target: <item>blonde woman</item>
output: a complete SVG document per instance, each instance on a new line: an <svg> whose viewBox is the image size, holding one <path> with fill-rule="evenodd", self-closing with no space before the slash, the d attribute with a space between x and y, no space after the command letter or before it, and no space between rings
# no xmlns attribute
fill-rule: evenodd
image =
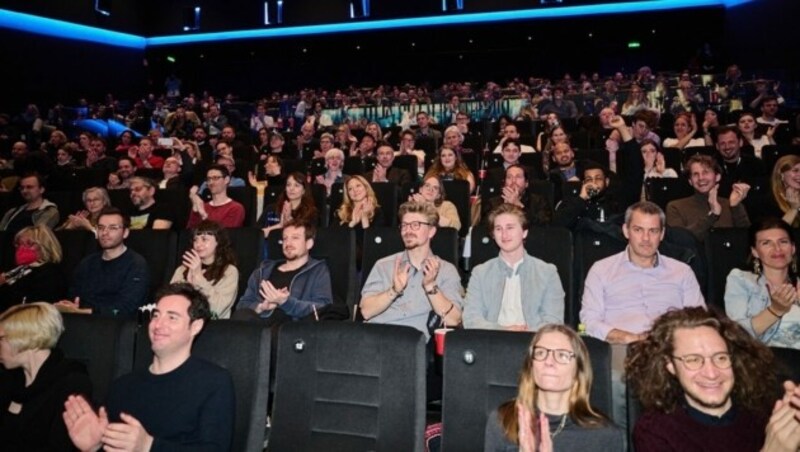
<svg viewBox="0 0 800 452"><path fill-rule="evenodd" d="M25 302L44 301L53 303L63 299L67 292L67 281L60 263L63 255L62 248L52 231L46 225L37 225L23 228L15 235L13 244L15 253L15 267L0 274L0 311L13 305Z"/></svg>
<svg viewBox="0 0 800 452"><path fill-rule="evenodd" d="M567 326L551 324L541 327L531 342L520 376L517 397L501 405L487 420L484 451L497 451L552 452L553 450L599 452L624 450L623 431L592 407L589 399L593 375L587 348L578 335Z"/></svg>

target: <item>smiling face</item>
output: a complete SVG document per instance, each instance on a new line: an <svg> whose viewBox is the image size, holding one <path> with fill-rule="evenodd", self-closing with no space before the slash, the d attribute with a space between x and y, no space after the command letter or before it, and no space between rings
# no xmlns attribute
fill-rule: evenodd
<svg viewBox="0 0 800 452"><path fill-rule="evenodd" d="M562 364L555 361L554 352L549 352L545 360L541 361L532 360L532 369L535 383L539 390L545 392L570 392L576 383L577 369L577 362L575 358L571 359L568 364ZM552 350L564 350L575 353L570 340L565 334L553 331L542 334L535 346Z"/></svg>
<svg viewBox="0 0 800 452"><path fill-rule="evenodd" d="M795 255L795 246L790 237L784 229L778 228L761 230L756 233L754 246L751 247L751 252L754 258L758 258L765 268L781 270L787 270L791 264Z"/></svg>
<svg viewBox="0 0 800 452"><path fill-rule="evenodd" d="M718 353L728 353L728 348L726 342L715 329L705 326L694 328L679 328L673 332L673 356L682 357L694 354L702 356L705 360L701 368L693 371L686 368L681 361L673 359L666 364L668 371L677 378L684 391L687 403L694 408L709 415L719 416L727 412L731 405L731 394L735 381L733 368L720 369L712 363L710 357Z"/></svg>
<svg viewBox="0 0 800 452"><path fill-rule="evenodd" d="M441 185L437 177L430 177L425 179L419 190L419 192L427 202L436 202L441 196Z"/></svg>
<svg viewBox="0 0 800 452"><path fill-rule="evenodd" d="M785 187L800 191L800 163L798 163L790 168L790 169L782 173L781 176L783 183Z"/></svg>
<svg viewBox="0 0 800 452"><path fill-rule="evenodd" d="M189 353L194 336L202 329L203 321L199 320L192 321L189 314L190 301L182 295L169 295L160 299L157 304L148 327L148 331L153 352L158 357L165 357Z"/></svg>
<svg viewBox="0 0 800 452"><path fill-rule="evenodd" d="M203 263L207 265L213 263L218 243L216 236L212 233L208 232L200 232L194 235L192 248L198 255Z"/></svg>
<svg viewBox="0 0 800 452"><path fill-rule="evenodd" d="M461 144L461 140L458 132L453 130L449 130L451 131L446 131L444 138L444 142L445 146L453 148L457 148Z"/></svg>
<svg viewBox="0 0 800 452"><path fill-rule="evenodd" d="M502 252L507 253L513 253L519 251L523 244L525 238L527 237L528 231L523 229L521 219L517 216L510 213L504 213L499 215L494 219L493 228L493 236L495 241Z"/></svg>
<svg viewBox="0 0 800 452"><path fill-rule="evenodd" d="M728 132L720 133L717 138L717 148L720 154L725 161L730 162L737 160L740 156L741 141L733 130Z"/></svg>
<svg viewBox="0 0 800 452"><path fill-rule="evenodd" d="M414 213L406 213L402 218L400 222L401 226L401 235L406 250L411 250L428 245L430 241L436 232L436 225L424 224L428 222L428 218L421 213L412 212ZM420 223L419 229L414 231L412 226L403 227L402 224L412 224Z"/></svg>
<svg viewBox="0 0 800 452"><path fill-rule="evenodd" d="M689 172L690 176L689 181L696 193L705 195L719 182L721 177L719 174L715 173L713 169L701 163L695 162L690 165Z"/></svg>
<svg viewBox="0 0 800 452"><path fill-rule="evenodd" d="M353 203L358 203L365 200L367 193L367 189L358 179L352 178L347 182L347 192L348 196Z"/></svg>
<svg viewBox="0 0 800 452"><path fill-rule="evenodd" d="M445 170L450 171L454 169L456 164L457 159L456 156L455 151L449 148L443 148L440 152L440 158L442 166Z"/></svg>
<svg viewBox="0 0 800 452"><path fill-rule="evenodd" d="M390 146L384 145L379 147L377 151L377 160L378 164L387 169L391 167L394 159L394 149Z"/></svg>
<svg viewBox="0 0 800 452"><path fill-rule="evenodd" d="M94 190L90 191L87 191L84 202L84 205L87 211L94 215L100 212L104 206L104 198L99 190Z"/></svg>
<svg viewBox="0 0 800 452"><path fill-rule="evenodd" d="M679 139L685 137L688 133L690 129L690 125L684 116L679 116L674 122L673 127L675 135Z"/></svg>

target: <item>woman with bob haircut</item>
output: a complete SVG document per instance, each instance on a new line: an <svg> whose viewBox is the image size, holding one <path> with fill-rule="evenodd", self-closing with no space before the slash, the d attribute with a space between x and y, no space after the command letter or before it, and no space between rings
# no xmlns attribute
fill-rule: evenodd
<svg viewBox="0 0 800 452"><path fill-rule="evenodd" d="M52 231L45 225L37 225L23 228L15 235L13 243L15 250L15 267L0 274L0 311L25 301L43 301L54 303L62 299L66 296L68 284L61 265L63 253L62 248Z"/></svg>
<svg viewBox="0 0 800 452"><path fill-rule="evenodd" d="M484 451L551 451L555 450L600 452L624 450L624 432L592 407L589 399L593 376L588 350L576 332L564 325L548 324L538 330L531 342L520 374L517 397L502 404L487 420Z"/></svg>
<svg viewBox="0 0 800 452"><path fill-rule="evenodd" d="M230 318L232 306L236 300L238 288L239 272L236 266L236 259L227 230L218 223L210 220L203 220L194 228L191 247L184 253L182 265L177 268L170 283L187 282L199 289L208 299L213 318L225 319Z"/></svg>
<svg viewBox="0 0 800 452"><path fill-rule="evenodd" d="M13 307L0 314L0 361L7 371L0 373L0 431L4 450L15 451L70 451L74 450L62 417L65 402L70 395L81 394L89 398L92 391L91 381L84 365L78 362L66 359L61 351L55 347L64 329L62 316L54 306L43 302L36 302Z"/></svg>

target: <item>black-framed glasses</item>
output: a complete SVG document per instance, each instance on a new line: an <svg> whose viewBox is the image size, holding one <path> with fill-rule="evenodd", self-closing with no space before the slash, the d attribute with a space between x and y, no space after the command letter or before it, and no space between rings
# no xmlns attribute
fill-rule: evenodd
<svg viewBox="0 0 800 452"><path fill-rule="evenodd" d="M719 352L707 357L698 354L689 354L681 357L675 356L671 358L681 361L687 370L695 371L701 369L704 365L707 358L708 358L715 367L719 369L727 369L731 368L732 364L731 354L727 352Z"/></svg>
<svg viewBox="0 0 800 452"><path fill-rule="evenodd" d="M560 364L569 364L576 355L571 351L563 349L551 349L543 347L534 346L532 356L535 361L545 361L551 352L555 361Z"/></svg>
<svg viewBox="0 0 800 452"><path fill-rule="evenodd" d="M409 228L413 231L418 231L422 225L426 225L430 227L431 223L419 221L413 221L411 222L402 222L399 226L399 227L401 231L407 229L405 228Z"/></svg>

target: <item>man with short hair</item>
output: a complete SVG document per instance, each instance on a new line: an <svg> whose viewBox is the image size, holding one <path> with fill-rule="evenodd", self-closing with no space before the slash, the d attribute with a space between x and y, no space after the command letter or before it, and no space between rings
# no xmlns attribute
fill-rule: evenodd
<svg viewBox="0 0 800 452"><path fill-rule="evenodd" d="M81 450L98 450L104 446L106 450L145 451L172 450L230 450L234 431L235 401L233 382L228 371L217 365L191 355L192 343L212 317L208 301L201 291L186 283L175 283L159 291L152 317L147 327L154 360L149 366L122 376L111 384L105 407L96 412L82 396L71 395L66 401L63 419L74 445Z"/></svg>
<svg viewBox="0 0 800 452"><path fill-rule="evenodd" d="M285 225L282 231L284 260L265 260L250 276L245 294L240 298L234 318L244 319L256 317L274 326L290 321L294 321L310 315L331 304L333 300L331 280L329 269L325 261L312 258L309 254L314 245L316 229L313 225L292 221Z"/></svg>
<svg viewBox="0 0 800 452"><path fill-rule="evenodd" d="M667 224L671 227L681 227L689 230L698 241L702 242L712 228L727 227L749 227L750 223L746 209L742 203L751 188L747 183L733 183L730 199L726 199L718 195L720 175L720 167L712 157L700 154L696 154L689 159L686 165L689 182L694 190L694 194L688 197L669 202L667 206Z"/></svg>
<svg viewBox="0 0 800 452"><path fill-rule="evenodd" d="M442 133L430 126L431 119L427 112L423 111L419 111L416 116L417 123L416 136L417 139L424 138L428 138L433 139L437 150L442 140Z"/></svg>
<svg viewBox="0 0 800 452"><path fill-rule="evenodd" d="M8 209L0 221L0 231L6 231L9 237L14 237L18 231L28 226L45 225L52 229L59 223L60 218L58 207L53 203L44 198L45 188L43 178L37 173L28 173L19 180L18 185L24 204L19 207Z"/></svg>
<svg viewBox="0 0 800 452"><path fill-rule="evenodd" d="M162 168L163 179L158 184L159 189L179 190L184 188L181 178L182 163L181 159L175 156L171 156L166 159Z"/></svg>
<svg viewBox="0 0 800 452"><path fill-rule="evenodd" d="M556 206L552 225L576 229L582 221L608 222L613 221L615 216L621 216L624 210L613 194L609 189L609 182L608 171L600 164L590 161L586 161L583 166L581 191L577 197L569 196L562 199Z"/></svg>
<svg viewBox="0 0 800 452"><path fill-rule="evenodd" d="M568 143L558 143L553 146L552 155L551 157L555 166L550 168L550 179L554 182L557 190L563 182L570 181L579 181L579 176L583 173L579 169L576 163L574 151Z"/></svg>
<svg viewBox="0 0 800 452"><path fill-rule="evenodd" d="M86 166L92 168L99 169L107 174L116 170L118 166L117 159L106 155L107 148L106 141L100 137L94 137L90 139L89 151L86 160Z"/></svg>
<svg viewBox="0 0 800 452"><path fill-rule="evenodd" d="M410 182L411 179L408 171L402 168L396 168L392 166L395 157L394 150L388 143L382 143L378 148L376 154L376 166L365 174L365 178L371 182L389 182L397 184L399 188Z"/></svg>
<svg viewBox="0 0 800 452"><path fill-rule="evenodd" d="M230 176L230 182L228 188L246 187L245 181L241 177L237 177L233 174L236 170L236 162L234 158L229 156L220 155L216 160L216 164L224 167L227 169ZM207 181L204 180L199 187L199 193L205 193L208 187Z"/></svg>
<svg viewBox="0 0 800 452"><path fill-rule="evenodd" d="M100 250L85 257L76 268L68 295L74 301L62 300L56 304L61 311L78 313L131 318L135 317L139 307L146 304L150 283L150 275L147 263L141 255L125 246L124 239L128 237L130 224L129 218L116 208L108 207L101 212L96 229Z"/></svg>
<svg viewBox="0 0 800 452"><path fill-rule="evenodd" d="M777 97L771 95L767 95L762 98L760 106L761 114L756 120L757 124L762 124L770 126L778 126L782 124L788 124L788 121L779 119L777 115L779 105Z"/></svg>
<svg viewBox="0 0 800 452"><path fill-rule="evenodd" d="M430 203L410 201L401 205L399 210L400 230L405 250L378 260L371 270L362 290L360 308L366 322L403 325L413 327L424 333L427 342L432 324L455 326L461 323L462 289L458 272L454 265L434 255L429 244L436 233L439 218L435 207Z"/></svg>
<svg viewBox="0 0 800 452"><path fill-rule="evenodd" d="M117 174L120 180L120 184L119 188L122 189L129 188L130 184L130 180L134 175L137 168L135 160L126 155L121 157L118 159Z"/></svg>
<svg viewBox="0 0 800 452"><path fill-rule="evenodd" d="M134 230L147 229L171 229L173 222L172 217L169 210L169 206L163 205L155 200L156 185L151 179L143 177L133 177L130 181L130 198L135 210L130 214L131 220L130 229Z"/></svg>
<svg viewBox="0 0 800 452"><path fill-rule="evenodd" d="M541 326L552 323L563 323L565 293L555 266L531 256L525 250L524 241L528 233L528 220L523 210L518 205L502 204L491 212L488 222L491 233L500 250L499 256L475 267L469 280L463 318L465 328L488 329L503 329L513 331L535 331Z"/></svg>
<svg viewBox="0 0 800 452"><path fill-rule="evenodd" d="M763 161L753 155L744 155L741 151L743 140L741 133L736 126L720 126L717 131L716 147L721 166L718 194L723 197L731 197L734 184L743 183L752 187L764 179L767 174Z"/></svg>
<svg viewBox="0 0 800 452"><path fill-rule="evenodd" d="M667 312L655 321L649 337L642 342L633 346L625 364L627 380L644 409L633 430L633 440L636 450L687 451L755 451L796 452L800 447L800 389L793 382L784 382L784 395L777 403L773 402L777 387L772 354L767 347L752 337L740 325L722 315L696 307Z"/></svg>
<svg viewBox="0 0 800 452"><path fill-rule="evenodd" d="M246 212L243 205L227 196L227 189L230 183L230 176L226 167L216 164L210 166L207 171L206 181L208 189L211 195L211 200L205 203L199 195L199 190L197 186L193 186L190 190L190 197L192 208L186 229L192 229L202 221L207 219L218 223L227 228L237 228L243 226Z"/></svg>
<svg viewBox="0 0 800 452"><path fill-rule="evenodd" d="M623 251L594 263L586 278L580 314L581 322L586 326L586 334L614 344L627 344L644 338L654 319L669 309L691 306L704 306L705 302L695 275L689 266L677 260L662 255L657 251L665 233L665 214L656 204L649 202L640 202L628 207L622 232L628 241L628 247Z"/></svg>

